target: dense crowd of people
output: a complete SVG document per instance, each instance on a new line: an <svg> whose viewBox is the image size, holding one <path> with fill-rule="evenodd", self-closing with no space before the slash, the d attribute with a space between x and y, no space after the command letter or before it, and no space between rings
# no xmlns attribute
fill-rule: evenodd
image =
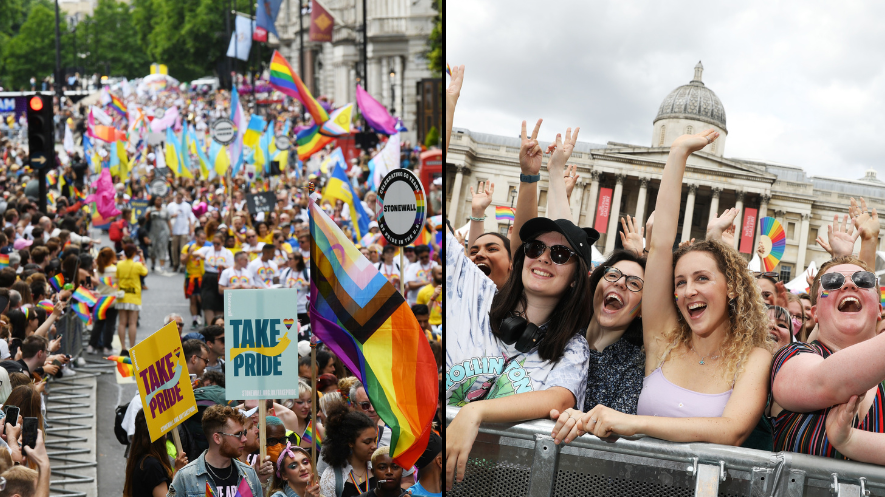
<svg viewBox="0 0 885 497"><path fill-rule="evenodd" d="M38 174L29 167L27 132L0 133L0 214L4 221L0 244L0 405L20 408L20 418L38 417L41 430L33 447L20 448L21 418L15 427L7 423L0 449L0 474L7 482L0 495L48 495L49 465L43 442L41 398L48 376L76 374L70 356L57 353L63 331L56 325L64 317L69 318L79 302L74 294L82 287L97 298L114 297L105 312L80 316L87 331L82 352L85 357L126 356L136 340L143 305L150 299L149 276L184 275L181 297L189 305L189 317L169 313L165 321L177 323L200 411L178 427L183 448L180 454L169 435L152 442L138 394L130 402L119 425L129 452L123 496L204 495L208 482L218 496L234 495L243 484L256 496L441 495L443 459L438 419L426 451L413 468L400 468L390 456L391 432L375 411L363 385L326 346L318 345L317 388L311 388L309 293L310 289L310 246L308 181L314 185L321 206L377 269L404 294L425 333L442 372L442 266L436 225L428 221L422 243L400 248L385 243L377 222L379 203L370 183L370 160L384 148L387 136L375 135L375 146L358 150L352 161L329 163L335 141L302 162L294 145L282 162L280 174L272 176L246 159L223 173L213 166L202 172L198 148L209 148L211 123L231 114L231 92L181 91L174 87L145 93L133 86L110 91L147 118L136 128L107 101L91 106L55 102L60 124L58 138L74 144L49 171L47 208L38 205ZM225 401L224 291L255 289L294 288L298 291L300 397L267 400L267 458L259 460L257 401ZM149 122L174 108L181 112L174 131L194 129L199 143L183 152L190 156L193 179L163 166L164 144L149 144ZM246 94L244 120L259 112L276 133L289 133L293 139L312 123L297 105L262 105ZM336 167L343 169L369 230L358 234L349 203L323 194ZM93 115L100 113L113 121L108 125L128 134L119 144L90 139ZM428 214L441 213L441 179L428 186ZM270 192L277 201L268 211L250 210L250 195ZM400 167L418 168L421 149L402 144ZM112 207L120 214L106 217L91 197L113 196ZM316 440L318 466L313 468L311 447ZM110 242L103 242L96 227L107 231ZM311 405L317 404L317 419L311 419ZM103 190L108 176L112 191Z"/></svg>
<svg viewBox="0 0 885 497"><path fill-rule="evenodd" d="M601 265L592 262L591 245L599 239L599 232L572 224L567 164L580 131L569 129L545 149L538 142L541 119L530 134L523 120L519 158L521 173L512 231L506 236L481 229L495 185L481 183L473 194L471 222L467 235L456 234L449 223L446 232L446 405L461 407L446 429L446 490L464 479L470 453L481 423L549 418L556 421L551 435L557 443L568 443L587 433L607 440L640 434L677 442L706 442L885 464L885 364L880 359L885 349L883 310L878 279L873 271L880 228L877 212L852 199L843 222L835 220L821 246L833 256L808 281L809 291L798 296L788 292L775 273L750 271L746 259L734 249L735 208L709 221L706 240L677 243L683 177L688 157L719 138L714 129L680 137L671 145L654 210L645 222L627 216L621 219L623 250L613 251ZM446 150L464 77L464 66L453 67L446 105ZM538 217L538 187L544 155L549 183L547 217ZM851 254L859 237L860 254Z"/></svg>

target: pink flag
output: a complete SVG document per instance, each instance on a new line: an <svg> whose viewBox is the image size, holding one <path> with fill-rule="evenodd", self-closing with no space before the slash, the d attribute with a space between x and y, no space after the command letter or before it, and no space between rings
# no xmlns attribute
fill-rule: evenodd
<svg viewBox="0 0 885 497"><path fill-rule="evenodd" d="M174 124L179 116L179 112L177 107L172 107L166 110L162 118L158 119L153 119L150 124L151 130L157 133L163 133L170 126Z"/></svg>
<svg viewBox="0 0 885 497"><path fill-rule="evenodd" d="M360 85L357 85L356 94L358 107L366 121L376 132L388 135L393 135L397 134L396 125L396 119L387 112L386 108L365 91Z"/></svg>
<svg viewBox="0 0 885 497"><path fill-rule="evenodd" d="M115 189L111 177L110 168L102 168L99 178L92 185L94 193L89 195L83 200L83 204L87 205L92 202L95 202L97 210L101 217L106 219L110 219L120 215L120 211L116 209L114 200L115 198Z"/></svg>

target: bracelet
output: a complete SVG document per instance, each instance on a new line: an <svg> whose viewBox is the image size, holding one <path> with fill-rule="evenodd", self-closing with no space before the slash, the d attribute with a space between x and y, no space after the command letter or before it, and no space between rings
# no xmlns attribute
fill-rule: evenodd
<svg viewBox="0 0 885 497"><path fill-rule="evenodd" d="M472 221L483 222L486 218L486 216L480 217L479 218L472 216L471 216L468 218Z"/></svg>
<svg viewBox="0 0 885 497"><path fill-rule="evenodd" d="M520 174L520 182L525 183L534 183L539 181L541 177L541 174L531 175Z"/></svg>

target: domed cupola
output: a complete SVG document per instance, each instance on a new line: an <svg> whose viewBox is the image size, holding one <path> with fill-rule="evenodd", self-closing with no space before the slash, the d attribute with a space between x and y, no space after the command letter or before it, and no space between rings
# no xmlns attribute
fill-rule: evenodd
<svg viewBox="0 0 885 497"><path fill-rule="evenodd" d="M715 142L702 150L719 156L723 155L727 132L725 111L721 102L714 92L705 85L702 80L703 66L700 60L694 69L694 77L688 84L680 86L668 94L660 106L656 117L653 122L654 126L652 142L652 147L667 147L678 137L684 134L693 134L709 128L713 128L720 132L720 138Z"/></svg>

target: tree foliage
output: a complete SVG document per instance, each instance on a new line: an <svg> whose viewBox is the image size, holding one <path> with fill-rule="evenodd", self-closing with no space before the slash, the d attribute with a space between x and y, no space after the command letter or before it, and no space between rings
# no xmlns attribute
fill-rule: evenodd
<svg viewBox="0 0 885 497"><path fill-rule="evenodd" d="M434 8L437 12L434 21L434 27L428 40L429 50L427 55L428 63L428 68L436 75L441 75L444 66L443 57L443 31L442 22L444 5L442 0L434 0Z"/></svg>
<svg viewBox="0 0 885 497"><path fill-rule="evenodd" d="M6 42L3 51L3 84L10 89L22 89L28 86L28 81L32 76L40 80L53 72L55 59L55 45L54 41L55 17L54 12L42 5L38 5L33 8L17 34Z"/></svg>

